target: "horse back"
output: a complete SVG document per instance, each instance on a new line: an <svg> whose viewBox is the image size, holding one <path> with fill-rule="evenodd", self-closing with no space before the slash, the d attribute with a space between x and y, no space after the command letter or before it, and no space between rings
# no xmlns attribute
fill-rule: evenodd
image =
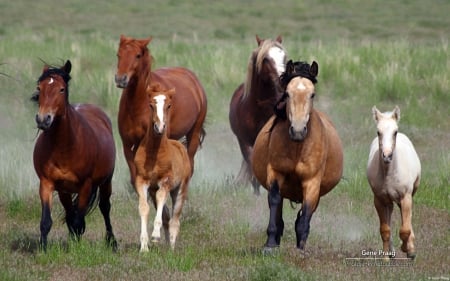
<svg viewBox="0 0 450 281"><path fill-rule="evenodd" d="M207 98L203 87L194 73L187 68L179 67L167 67L165 68L160 68L152 72L151 73L151 83L158 83L162 85L162 87L168 89L175 88L176 93L173 97L172 101L173 109L170 113L170 139L178 139L184 136L194 125L198 121L203 122L206 116L207 104Z"/></svg>

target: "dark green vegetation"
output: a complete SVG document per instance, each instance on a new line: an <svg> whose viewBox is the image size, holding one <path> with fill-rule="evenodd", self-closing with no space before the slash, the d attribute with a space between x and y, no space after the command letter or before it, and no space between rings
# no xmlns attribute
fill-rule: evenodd
<svg viewBox="0 0 450 281"><path fill-rule="evenodd" d="M450 3L446 1L250 1L127 1L69 1L0 1L0 280L340 280L429 280L434 277L449 278L450 216L449 178L450 164L450 102L449 65ZM66 226L60 222L61 206L55 197L54 224L49 236L50 248L46 254L36 251L39 232L40 206L37 189L38 183L32 167L32 151L36 134L34 119L36 108L29 100L44 62L60 65L68 58L73 62L70 101L96 103L105 109L112 119L115 127L120 91L113 82L120 33L138 37L154 36L150 47L155 60L154 67L182 65L195 71L205 87L209 100L206 141L196 158L196 169L183 219L176 252L171 252L166 245L154 246L148 254L139 254L139 221L136 196L128 184L128 171L124 162L117 133L118 160L114 182L112 222L121 247L116 255L103 245L104 226L98 209L87 218L87 230L81 244L68 240ZM343 140L345 148L345 179L328 195L323 198L313 219L307 247L310 255L303 257L295 248L294 222L296 213L285 201L285 233L279 253L271 257L260 254L268 219L265 193L259 198L254 197L250 188L232 185L232 179L239 169L241 158L228 124L228 104L235 87L244 80L248 56L255 46L254 34L271 38L281 33L290 59L319 61L319 78L316 106L331 115ZM370 111L374 104L381 110L391 110L397 103L402 109L400 129L411 137L422 161L422 183L415 197L413 219L418 257L413 267L351 267L343 264L346 257L360 257L363 250L377 250L381 248L377 219L365 173L369 143L376 134ZM399 251L399 214L395 209L393 226L395 248Z"/></svg>

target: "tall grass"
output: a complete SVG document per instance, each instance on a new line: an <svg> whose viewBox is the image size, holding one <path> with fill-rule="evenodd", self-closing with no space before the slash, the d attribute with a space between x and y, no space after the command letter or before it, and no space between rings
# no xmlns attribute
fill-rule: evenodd
<svg viewBox="0 0 450 281"><path fill-rule="evenodd" d="M35 2L21 1L0 2L0 169L0 280L146 280L151 279L170 280L304 280L423 279L439 276L449 277L448 238L449 210L450 126L448 106L450 102L448 35L450 31L447 1L395 1L391 2L342 0L336 1L249 1L246 6L236 0L226 2L197 0L192 2L160 1L131 1L125 5L121 1L95 2L82 1L54 3L50 0ZM228 125L228 106L233 91L243 81L250 52L256 47L255 34L271 38L281 33L289 58L295 60L318 61L319 79L315 106L331 115L344 144L344 178L332 192L323 198L313 218L308 244L309 254L304 257L294 249L295 237L293 226L299 207L290 208L286 202L284 212L286 227L280 251L272 256L264 256L260 250L265 238L268 216L266 197L254 198L249 187L233 185L233 180L241 161L238 145ZM155 36L149 46L155 59L153 67L186 66L197 74L208 95L207 136L203 147L197 154L195 172L181 224L179 243L174 253L165 245L156 245L146 254L138 254L139 224L136 195L129 183L129 173L122 153L116 118L121 90L115 87L116 51L120 33L138 37ZM61 66L67 58L73 61L70 102L88 102L100 105L112 119L117 149L117 159L113 185L112 224L119 243L119 253L113 254L103 244L104 226L99 210L87 218L87 230L80 244L67 238L67 227L58 219L63 209L55 199L54 224L49 236L49 252L37 252L40 212L37 178L32 166L32 151L37 134L34 118L37 108L29 99L45 62ZM419 255L414 268L350 268L343 265L344 258L358 256L362 249L379 249L381 244L372 197L365 175L369 144L376 134L370 110L373 105L388 111L398 104L401 110L400 130L410 136L422 161L422 183L415 197L413 222ZM394 214L394 233L398 232L399 216ZM400 245L399 238L395 234L394 245Z"/></svg>

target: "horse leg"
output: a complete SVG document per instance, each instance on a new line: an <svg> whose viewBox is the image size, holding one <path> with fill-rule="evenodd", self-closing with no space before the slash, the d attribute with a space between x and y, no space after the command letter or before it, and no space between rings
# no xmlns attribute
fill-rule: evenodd
<svg viewBox="0 0 450 281"><path fill-rule="evenodd" d="M91 179L87 179L82 185L78 194L77 201L77 205L75 209L75 214L72 226L73 226L73 232L75 235L75 237L78 241L84 233L86 228L85 219L86 214L91 200L91 196L95 196L92 193L93 188Z"/></svg>
<svg viewBox="0 0 450 281"><path fill-rule="evenodd" d="M72 200L72 194L68 193L58 192L59 199L63 206L65 210L65 220L70 236L73 237L74 235L74 229L73 224L75 216L75 211Z"/></svg>
<svg viewBox="0 0 450 281"><path fill-rule="evenodd" d="M400 204L401 215L402 221L402 225L400 229L400 237L403 243L402 242L401 250L407 253L407 257L413 259L415 258L415 253L414 240L415 238L411 223L412 217L412 197L411 193L408 193L401 199Z"/></svg>
<svg viewBox="0 0 450 281"><path fill-rule="evenodd" d="M235 182L241 184L246 183L250 181L251 184L253 188L253 193L258 196L260 195L259 185L260 185L256 178L253 174L251 167L250 161L252 152L253 150L252 146L246 144L239 140L239 144L242 155L244 159L242 161L240 170L236 178Z"/></svg>
<svg viewBox="0 0 450 281"><path fill-rule="evenodd" d="M168 191L170 188L168 181L168 179L167 178L162 180L159 184L159 188L156 192L156 213L154 221L154 226L152 234L152 242L159 242L161 239L161 227L163 224L162 216L163 214L163 210L166 204L166 203L169 193Z"/></svg>
<svg viewBox="0 0 450 281"><path fill-rule="evenodd" d="M191 165L191 175L193 174L194 168L194 158L199 146L200 146L205 135L205 131L203 127L203 124L205 117L204 115L203 117L199 118L194 125L194 127L190 130L186 136L187 146L187 150L189 158Z"/></svg>
<svg viewBox="0 0 450 281"><path fill-rule="evenodd" d="M278 181L272 181L268 195L269 215L269 222L267 230L267 240L264 247L266 249L274 248L275 247L279 247L281 240L281 236L283 235L284 227L284 222L282 218L283 199L281 196L279 189Z"/></svg>
<svg viewBox="0 0 450 281"><path fill-rule="evenodd" d="M320 196L319 195L320 187L320 183L316 181L311 180L303 183L303 200L301 209L298 213L297 218L295 222L295 229L296 235L297 249L304 250L309 233L310 229L310 223L312 216L316 209L318 205Z"/></svg>
<svg viewBox="0 0 450 281"><path fill-rule="evenodd" d="M100 188L99 208L103 216L106 230L106 235L105 239L108 245L112 247L113 251L117 251L117 242L113 233L112 227L110 219L110 214L111 204L110 199L112 191L111 176Z"/></svg>
<svg viewBox="0 0 450 281"><path fill-rule="evenodd" d="M136 147L124 144L123 146L123 150L126 161L129 168L130 174L130 182L132 186L134 186L137 172L136 171L136 167L134 161L135 152L132 150L137 150L138 147Z"/></svg>
<svg viewBox="0 0 450 281"><path fill-rule="evenodd" d="M176 190L171 191L171 196L173 204L173 214L171 219L169 223L170 243L172 250L175 248L175 244L180 228L180 218L185 200L188 186L188 182L183 182Z"/></svg>
<svg viewBox="0 0 450 281"><path fill-rule="evenodd" d="M380 225L380 233L383 243L383 252L393 252L393 246L390 227L391 221L391 217L393 210L393 204L392 202L385 204L376 196L374 196L374 204L379 217Z"/></svg>
<svg viewBox="0 0 450 281"><path fill-rule="evenodd" d="M149 206L147 201L148 191L149 185L145 182L143 178L139 176L137 176L135 181L136 191L138 193L139 203L139 212L141 220L141 225L140 244L141 242L140 252L148 252L149 248L148 247L148 239L147 226L149 211Z"/></svg>
<svg viewBox="0 0 450 281"><path fill-rule="evenodd" d="M170 214L169 207L168 209L167 204L165 204L163 208L162 217L162 222L164 231L165 239L167 242L168 244L170 241L169 226ZM156 209L157 209L156 196L156 191L151 190L150 193L153 205L155 208Z"/></svg>
<svg viewBox="0 0 450 281"><path fill-rule="evenodd" d="M52 182L42 179L41 178L39 192L41 202L41 206L42 212L41 210L40 233L40 246L45 252L47 247L47 240L48 234L52 226L51 210L52 208L52 195L54 190L54 186Z"/></svg>

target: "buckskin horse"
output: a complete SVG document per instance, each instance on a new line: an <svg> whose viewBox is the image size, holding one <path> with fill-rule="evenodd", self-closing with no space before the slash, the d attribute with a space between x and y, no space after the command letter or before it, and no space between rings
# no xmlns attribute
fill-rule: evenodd
<svg viewBox="0 0 450 281"><path fill-rule="evenodd" d="M282 213L284 198L302 204L295 223L296 240L298 249L304 250L310 227L311 218L317 207L321 196L325 195L336 186L342 177L343 167L343 155L342 144L334 126L327 116L313 107L313 101L315 94L314 84L310 79L295 75L295 68L294 63L288 62L285 73L281 77L282 84L287 85L285 93L276 104L275 113L261 130L256 139L252 157L252 168L257 179L268 191L268 201L270 213L267 231L267 239L264 249L269 251L274 248L279 247L284 228ZM311 76L315 77L318 72L318 63L312 62L310 69Z"/></svg>

